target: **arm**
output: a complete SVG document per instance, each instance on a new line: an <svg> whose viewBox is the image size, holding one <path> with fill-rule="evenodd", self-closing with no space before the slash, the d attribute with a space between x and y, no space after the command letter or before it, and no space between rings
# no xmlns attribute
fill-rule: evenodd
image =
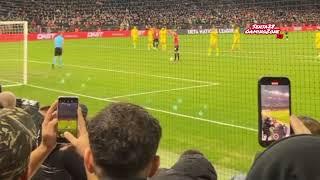
<svg viewBox="0 0 320 180"><path fill-rule="evenodd" d="M305 126L301 120L296 117L297 116L292 115L290 118L290 123L295 135L304 134L312 134L309 129Z"/></svg>
<svg viewBox="0 0 320 180"><path fill-rule="evenodd" d="M56 145L56 133L57 119L53 117L55 116L55 111L57 107L57 102L54 102L49 109L44 120L42 124L42 136L41 143L31 154L29 163L28 168L28 177L31 178L36 172L39 168L43 162L55 147Z"/></svg>
<svg viewBox="0 0 320 180"><path fill-rule="evenodd" d="M29 163L28 168L28 177L32 177L37 171L41 165L50 153L53 150L48 148L42 144L36 148L31 154Z"/></svg>
<svg viewBox="0 0 320 180"><path fill-rule="evenodd" d="M88 135L86 124L84 119L80 108L78 108L78 138L74 137L71 133L67 132L64 133L65 138L68 140L75 149L78 154L82 157L83 157L86 150L86 149L90 148L89 140ZM87 180L96 180L98 179L95 174L89 172L87 168L88 167L85 167L87 178Z"/></svg>

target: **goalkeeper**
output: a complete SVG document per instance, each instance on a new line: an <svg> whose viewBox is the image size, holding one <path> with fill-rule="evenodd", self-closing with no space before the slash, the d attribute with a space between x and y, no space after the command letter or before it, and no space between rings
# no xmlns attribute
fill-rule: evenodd
<svg viewBox="0 0 320 180"><path fill-rule="evenodd" d="M54 38L54 42L55 48L53 61L52 68L53 70L55 67L56 66L63 66L62 56L64 40L63 36L61 32L59 32L57 36ZM58 60L58 65L57 62L57 58Z"/></svg>

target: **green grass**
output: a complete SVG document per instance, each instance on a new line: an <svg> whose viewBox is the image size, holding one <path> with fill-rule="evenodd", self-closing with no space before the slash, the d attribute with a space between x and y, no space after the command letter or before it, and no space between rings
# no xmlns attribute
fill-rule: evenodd
<svg viewBox="0 0 320 180"><path fill-rule="evenodd" d="M180 36L181 62L172 64L169 60L173 55L172 39L168 40L169 44L167 52L147 50L147 38L140 38L137 50L131 47L130 39L123 38L78 40L66 40L64 50L64 67L52 70L50 66L53 53L53 41L45 41L29 42L29 57L28 86L8 87L4 89L13 91L19 96L39 100L42 105L47 105L61 95L79 95L81 102L88 105L90 117L112 101L128 101L147 107L150 112L159 119L163 128L163 135L159 152L162 156L162 166L170 166L184 150L192 148L201 150L215 165L221 178L226 180L231 175L239 171L245 172L249 169L256 152L260 150L257 140L257 83L259 78L266 75L281 76L288 76L292 84L292 110L294 114L304 114L319 118L320 87L319 78L320 63L316 56L313 33L289 33L289 41L276 39L275 36L248 36L242 35L241 44L241 50L237 52L230 52L232 35L225 34L219 36L220 57L207 56L209 35L202 35ZM13 59L22 59L21 44L13 43L0 43L1 66L0 79L21 82L22 74L22 62L17 62ZM0 80L4 84L10 83Z"/></svg>
<svg viewBox="0 0 320 180"><path fill-rule="evenodd" d="M73 120L59 120L58 125L58 129L59 133L63 133L62 134L67 131L75 135L77 135L77 121Z"/></svg>

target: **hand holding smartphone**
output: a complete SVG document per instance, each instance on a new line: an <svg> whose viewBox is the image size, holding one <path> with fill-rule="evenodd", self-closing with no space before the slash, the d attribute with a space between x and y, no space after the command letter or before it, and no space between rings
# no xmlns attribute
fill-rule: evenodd
<svg viewBox="0 0 320 180"><path fill-rule="evenodd" d="M75 137L77 136L78 124L78 119L77 114L79 103L78 97L69 97L63 96L58 98L58 107L57 111L58 123L58 133L57 142L60 143L66 143L68 142L65 138L63 134L67 131L74 135Z"/></svg>
<svg viewBox="0 0 320 180"><path fill-rule="evenodd" d="M290 126L291 104L291 95L290 82L288 78L284 77L264 77L259 81L258 90L259 115L259 133L258 131L259 144L264 147L269 146L273 142L289 136L293 132Z"/></svg>

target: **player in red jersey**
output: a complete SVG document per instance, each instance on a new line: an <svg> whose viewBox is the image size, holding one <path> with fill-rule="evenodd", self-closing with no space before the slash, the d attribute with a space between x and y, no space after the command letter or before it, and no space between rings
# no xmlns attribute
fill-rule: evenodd
<svg viewBox="0 0 320 180"><path fill-rule="evenodd" d="M158 49L159 43L159 30L156 28L154 28L153 39L153 47L154 49Z"/></svg>
<svg viewBox="0 0 320 180"><path fill-rule="evenodd" d="M174 41L174 60L175 62L180 60L179 49L179 37L177 32L173 32L173 35L174 39L173 37Z"/></svg>

